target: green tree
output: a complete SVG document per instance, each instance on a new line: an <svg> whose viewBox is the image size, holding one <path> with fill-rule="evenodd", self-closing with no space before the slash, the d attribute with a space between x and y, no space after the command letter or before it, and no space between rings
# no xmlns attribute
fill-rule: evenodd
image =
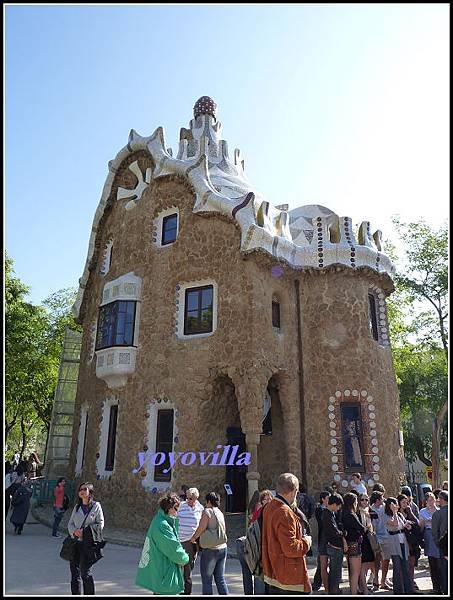
<svg viewBox="0 0 453 600"><path fill-rule="evenodd" d="M76 292L75 288L68 288L51 294L44 302L44 306L35 306L25 300L29 290L14 274L13 262L6 254L5 259L5 292L6 308L5 331L6 335L5 348L6 352L5 393L5 441L11 447L20 447L22 455L29 443L34 443L38 435L46 435L50 427L53 403L64 336L67 327L80 331L73 318L70 309L75 299Z"/></svg>
<svg viewBox="0 0 453 600"><path fill-rule="evenodd" d="M446 225L435 231L422 220L405 224L395 217L393 222L405 248L405 257L399 264L395 280L397 291L394 298L389 303L389 313L394 360L400 393L402 419L406 435L406 455L412 456L416 455L433 469L433 484L439 485L439 465L441 449L446 446L447 384L448 358L448 273L447 262L448 254L447 243L448 237Z"/></svg>

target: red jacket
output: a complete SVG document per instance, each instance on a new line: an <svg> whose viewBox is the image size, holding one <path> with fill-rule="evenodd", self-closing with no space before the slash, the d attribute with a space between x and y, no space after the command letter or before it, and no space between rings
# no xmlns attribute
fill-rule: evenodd
<svg viewBox="0 0 453 600"><path fill-rule="evenodd" d="M312 590L305 561L305 556L310 547L311 543L308 539L304 537L300 520L288 505L278 498L274 499L264 507L263 514L262 539L262 557L264 581L269 584L284 590L311 592Z"/></svg>
<svg viewBox="0 0 453 600"><path fill-rule="evenodd" d="M60 484L54 488L54 493L55 501L53 506L56 507L61 508L63 507L64 493L65 489L63 484L63 486Z"/></svg>

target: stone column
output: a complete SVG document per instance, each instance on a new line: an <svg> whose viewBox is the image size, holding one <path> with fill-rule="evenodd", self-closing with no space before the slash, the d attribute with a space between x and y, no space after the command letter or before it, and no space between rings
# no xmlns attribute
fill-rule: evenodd
<svg viewBox="0 0 453 600"><path fill-rule="evenodd" d="M260 478L260 475L258 471L258 445L260 441L260 436L259 432L246 431L246 441L247 451L250 452L250 464L248 468L246 477L248 482L248 501L252 497L253 493L259 489L258 482Z"/></svg>

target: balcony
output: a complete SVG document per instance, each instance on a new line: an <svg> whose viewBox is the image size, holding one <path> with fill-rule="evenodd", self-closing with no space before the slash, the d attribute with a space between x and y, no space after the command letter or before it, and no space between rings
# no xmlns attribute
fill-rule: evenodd
<svg viewBox="0 0 453 600"><path fill-rule="evenodd" d="M108 387L112 389L121 387L125 385L129 376L135 371L137 347L120 346L118 347L111 347L96 351L96 376L105 381Z"/></svg>

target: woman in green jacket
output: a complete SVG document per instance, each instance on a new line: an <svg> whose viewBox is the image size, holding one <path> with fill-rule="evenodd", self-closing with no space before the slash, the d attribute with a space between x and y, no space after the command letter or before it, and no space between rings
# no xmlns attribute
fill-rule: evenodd
<svg viewBox="0 0 453 600"><path fill-rule="evenodd" d="M175 493L169 493L159 501L160 508L151 523L146 536L139 565L135 583L139 586L150 590L157 594L176 595L184 592L183 566L189 562L189 557L183 548L179 540L179 520L176 515L181 501Z"/></svg>

